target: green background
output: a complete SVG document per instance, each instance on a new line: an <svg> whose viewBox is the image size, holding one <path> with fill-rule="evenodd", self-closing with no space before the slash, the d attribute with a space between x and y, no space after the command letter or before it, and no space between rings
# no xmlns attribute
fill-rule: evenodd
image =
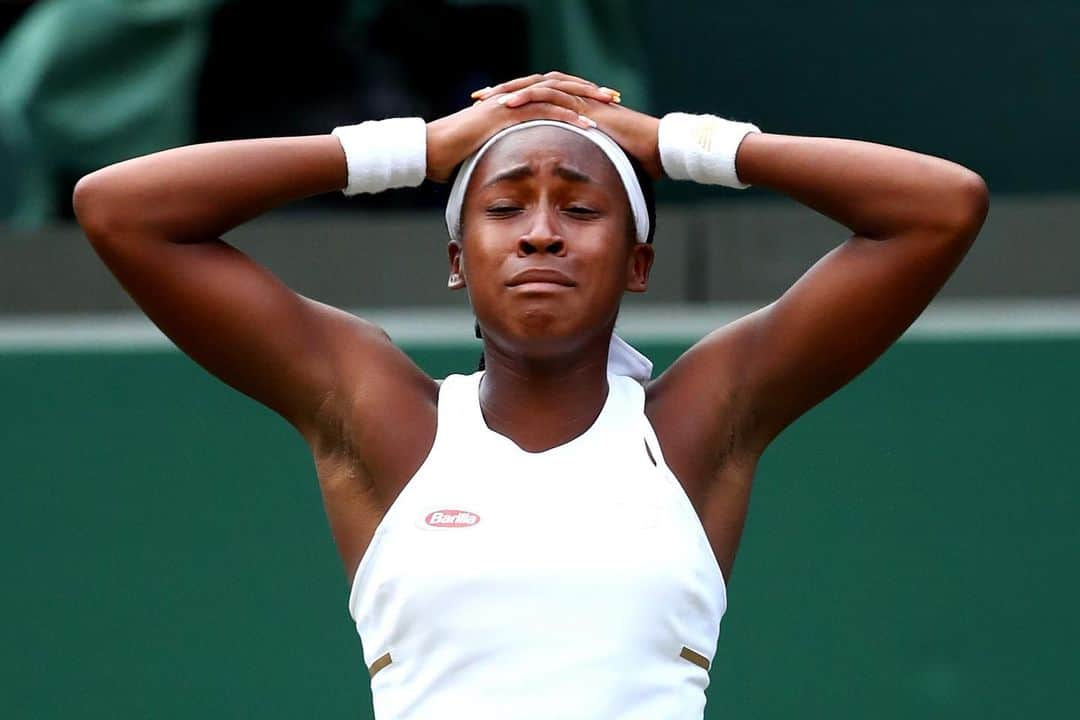
<svg viewBox="0 0 1080 720"><path fill-rule="evenodd" d="M824 0L799 4L786 0L691 0L675 4L650 0L644 3L648 21L645 44L654 111L708 112L757 124L766 132L860 139L901 147L953 160L980 173L994 193L1075 192L1080 189L1080 145L1074 138L1075 119L1080 111L1080 4L1074 0L944 0L883 3ZM682 182L673 193L698 199L710 195L704 186Z"/></svg>
<svg viewBox="0 0 1080 720"><path fill-rule="evenodd" d="M709 689L710 718L1063 718L1075 712L1077 653L1078 464L1080 337L1039 340L904 341L873 368L784 433L762 460ZM368 676L347 609L347 585L332 546L310 458L300 438L276 416L223 385L176 352L0 354L1 450L0 529L5 564L0 651L0 715L6 718L369 718ZM464 346L412 353L434 375L470 370L476 349ZM664 367L682 347L643 345Z"/></svg>
<svg viewBox="0 0 1080 720"><path fill-rule="evenodd" d="M560 69L622 90L628 106L658 115L671 111L706 112L758 124L765 132L863 139L944 157L976 170L995 193L1075 193L1080 190L1080 143L1076 143L1080 69L1080 4L1074 0L912 0L884 3L825 0L800 4L785 0L544 0L453 0L452 5L507 4L526 11L531 70ZM223 7L235 17L249 12L252 28L280 15L256 0L96 0L39 0L0 44L0 218L30 228L66 211L75 178L111 162L196 140L197 93L214 22ZM363 23L377 16L388 0L309 3L309 13L340 14L338 42L347 47L364 43ZM285 77L269 107L296 125L275 134L321 133L338 122L296 115L298 80ZM685 182L660 186L662 201L698 201L714 191ZM399 51L409 57L431 56L430 42L420 33ZM396 0L391 4L417 14L439 3ZM343 113L349 112L347 97L338 97ZM243 53L255 39L245 38Z"/></svg>

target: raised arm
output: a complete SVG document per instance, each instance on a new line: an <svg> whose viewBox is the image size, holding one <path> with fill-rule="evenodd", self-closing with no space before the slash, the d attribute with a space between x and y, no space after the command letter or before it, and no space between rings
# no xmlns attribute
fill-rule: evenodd
<svg viewBox="0 0 1080 720"><path fill-rule="evenodd" d="M377 329L331 308L299 296L247 256L220 240L217 236L255 216L289 201L345 187L346 164L338 138L327 135L223 142L177 148L115 164L84 177L75 188L74 205L78 219L96 251L139 306L187 354L226 383L274 409L307 435L316 431L318 410L335 389L335 362L346 347L375 354L388 352L385 336Z"/></svg>
<svg viewBox="0 0 1080 720"><path fill-rule="evenodd" d="M349 314L298 295L241 252L220 240L219 235L272 208L315 194L339 190L347 183L346 157L338 137L327 135L230 141L177 148L115 164L84 177L75 187L75 214L97 252L144 312L184 351L214 375L281 414L311 440L341 413L363 414L367 407L380 419L379 426L394 426L393 410L408 405L410 396L430 394L434 384L391 344L382 330ZM529 119L549 117L582 124L574 95L564 94L515 110L490 100L426 124L426 176L439 182L448 179L454 167L491 135L506 126ZM351 147L362 158L365 147Z"/></svg>
<svg viewBox="0 0 1080 720"><path fill-rule="evenodd" d="M774 303L708 336L683 356L664 381L684 385L701 399L694 408L721 446L736 443L755 455L790 423L860 373L904 332L933 298L962 259L982 225L988 209L988 192L982 179L971 170L942 159L869 142L840 139L753 134L743 139L735 163L741 181L781 192L850 228L853 236L825 256Z"/></svg>
<svg viewBox="0 0 1080 720"><path fill-rule="evenodd" d="M888 146L851 140L754 133L741 140L734 162L740 181L781 192L850 228L853 236L819 261L776 302L707 336L678 359L649 389L650 416L668 429L667 443L677 458L705 454L684 468L684 478L712 475L738 445L745 458L753 458L788 424L853 378L884 352L921 313L961 260L984 222L988 206L987 187L977 174L953 162ZM580 107L658 178L661 168L658 141L659 120L628 108L583 98ZM504 83L478 96L513 91L510 107L546 98L552 78L533 76Z"/></svg>

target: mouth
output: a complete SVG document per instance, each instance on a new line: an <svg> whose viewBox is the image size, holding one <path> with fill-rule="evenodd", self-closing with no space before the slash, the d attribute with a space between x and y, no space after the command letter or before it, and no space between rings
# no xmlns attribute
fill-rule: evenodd
<svg viewBox="0 0 1080 720"><path fill-rule="evenodd" d="M577 283L567 275L557 270L550 268L528 268L513 275L505 284L509 287L514 287L530 289L554 289L575 287Z"/></svg>

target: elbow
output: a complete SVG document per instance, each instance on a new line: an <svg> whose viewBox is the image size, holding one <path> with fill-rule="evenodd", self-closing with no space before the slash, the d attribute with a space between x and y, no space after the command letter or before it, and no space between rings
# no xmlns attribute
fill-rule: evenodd
<svg viewBox="0 0 1080 720"><path fill-rule="evenodd" d="M97 245L116 233L123 221L118 210L123 205L116 196L115 191L101 169L83 177L76 183L72 197L72 206L75 217L91 244Z"/></svg>
<svg viewBox="0 0 1080 720"><path fill-rule="evenodd" d="M949 191L942 195L946 200L944 227L952 238L966 248L971 245L984 223L989 209L989 193L986 183L980 175L965 168L959 168L957 175L949 184Z"/></svg>
<svg viewBox="0 0 1080 720"><path fill-rule="evenodd" d="M963 179L960 183L960 205L963 210L960 222L960 229L973 238L980 230L987 216L989 209L989 190L983 178L973 171L966 170Z"/></svg>
<svg viewBox="0 0 1080 720"><path fill-rule="evenodd" d="M104 224L103 184L97 179L97 172L82 177L76 184L72 196L72 207L77 221L92 242L99 231Z"/></svg>

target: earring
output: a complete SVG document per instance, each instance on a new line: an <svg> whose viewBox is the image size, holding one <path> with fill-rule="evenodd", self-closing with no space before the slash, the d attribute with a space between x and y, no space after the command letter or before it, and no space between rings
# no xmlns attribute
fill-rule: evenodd
<svg viewBox="0 0 1080 720"><path fill-rule="evenodd" d="M447 286L449 288L454 288L460 285L461 281L461 276L457 273L451 273L449 276Z"/></svg>

